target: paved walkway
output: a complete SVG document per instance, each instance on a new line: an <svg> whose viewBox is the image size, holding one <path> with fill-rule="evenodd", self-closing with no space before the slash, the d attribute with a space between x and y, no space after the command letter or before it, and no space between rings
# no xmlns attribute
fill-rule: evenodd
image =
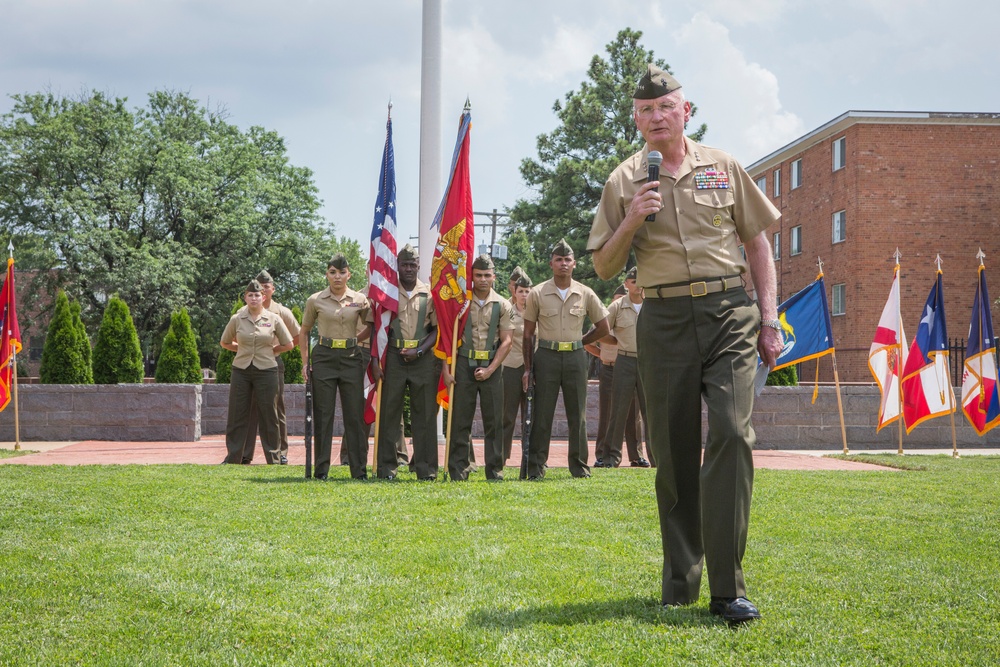
<svg viewBox="0 0 1000 667"><path fill-rule="evenodd" d="M224 435L207 435L197 442L130 442L108 441L54 442L23 442L20 449L37 453L0 460L0 464L35 465L96 465L129 464L218 464L226 455ZM754 455L755 467L765 469L794 470L874 470L891 471L896 469L864 463L834 459L827 456L831 451L803 451L755 450ZM551 444L549 462L554 467L565 467L567 443L555 441ZM302 437L292 438L290 442L289 461L291 465L303 465L305 452ZM476 459L481 465L484 461L482 441L475 444ZM263 454L258 446L254 464L263 464ZM520 456L516 446L510 463L516 466ZM13 449L13 443L1 442L0 448ZM334 442L334 460L339 452L339 441ZM976 453L998 453L993 450L975 450ZM439 451L439 460L444 460L444 446ZM920 453L931 453L922 449Z"/></svg>

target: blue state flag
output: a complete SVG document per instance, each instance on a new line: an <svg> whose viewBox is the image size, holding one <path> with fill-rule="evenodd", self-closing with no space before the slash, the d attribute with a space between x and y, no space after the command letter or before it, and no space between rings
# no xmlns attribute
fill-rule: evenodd
<svg viewBox="0 0 1000 667"><path fill-rule="evenodd" d="M784 346L772 371L835 352L830 314L823 277L819 278L778 306L778 313L784 337Z"/></svg>

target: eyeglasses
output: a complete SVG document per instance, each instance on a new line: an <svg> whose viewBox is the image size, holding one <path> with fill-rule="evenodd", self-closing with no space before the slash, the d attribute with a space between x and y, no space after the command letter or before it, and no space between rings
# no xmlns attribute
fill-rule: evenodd
<svg viewBox="0 0 1000 667"><path fill-rule="evenodd" d="M651 118L655 110L662 116L667 115L677 107L677 102L667 102L655 106L651 105L644 105L638 108L636 112L638 116L645 119L645 118Z"/></svg>

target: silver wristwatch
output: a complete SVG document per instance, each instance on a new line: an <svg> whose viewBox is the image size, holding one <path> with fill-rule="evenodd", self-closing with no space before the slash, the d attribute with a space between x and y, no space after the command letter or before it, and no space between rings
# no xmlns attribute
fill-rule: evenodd
<svg viewBox="0 0 1000 667"><path fill-rule="evenodd" d="M779 332L782 332L782 328L780 320L776 319L765 319L761 321L761 327L768 327L774 329Z"/></svg>

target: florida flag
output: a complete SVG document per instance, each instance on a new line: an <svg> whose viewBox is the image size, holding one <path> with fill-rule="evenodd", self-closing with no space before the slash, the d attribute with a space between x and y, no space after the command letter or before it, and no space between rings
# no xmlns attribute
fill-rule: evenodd
<svg viewBox="0 0 1000 667"><path fill-rule="evenodd" d="M472 287L471 279L474 242L474 221L469 166L469 131L471 127L471 113L467 108L462 115L448 186L434 222L439 231L432 264L430 282L438 324L435 355L449 365L456 351L453 347L453 334L463 329ZM439 382L437 403L448 410L448 390L442 377Z"/></svg>
<svg viewBox="0 0 1000 667"><path fill-rule="evenodd" d="M904 366L902 385L903 399L903 415L907 433L911 432L917 425L929 419L954 412L955 408L955 399L950 379L948 344L942 284L942 274L939 269L936 279L923 310L915 338L909 350Z"/></svg>
<svg viewBox="0 0 1000 667"><path fill-rule="evenodd" d="M906 348L905 335L899 313L899 284L898 277L899 265L895 270L889 297L882 312L877 330L869 354L869 367L880 389L881 397L877 428L879 430L899 418L900 390L899 381L905 364Z"/></svg>
<svg viewBox="0 0 1000 667"><path fill-rule="evenodd" d="M6 408L11 400L13 379L12 364L14 357L22 348L21 336L16 311L16 298L14 276L14 258L8 258L6 278L0 293L0 328L3 332L0 336L0 411Z"/></svg>
<svg viewBox="0 0 1000 667"><path fill-rule="evenodd" d="M987 288L984 266L980 265L979 270L979 281L974 301L969 337L965 357L962 390L962 402L964 414L977 433L982 436L1000 423L1000 396L998 396L996 356L989 296Z"/></svg>

